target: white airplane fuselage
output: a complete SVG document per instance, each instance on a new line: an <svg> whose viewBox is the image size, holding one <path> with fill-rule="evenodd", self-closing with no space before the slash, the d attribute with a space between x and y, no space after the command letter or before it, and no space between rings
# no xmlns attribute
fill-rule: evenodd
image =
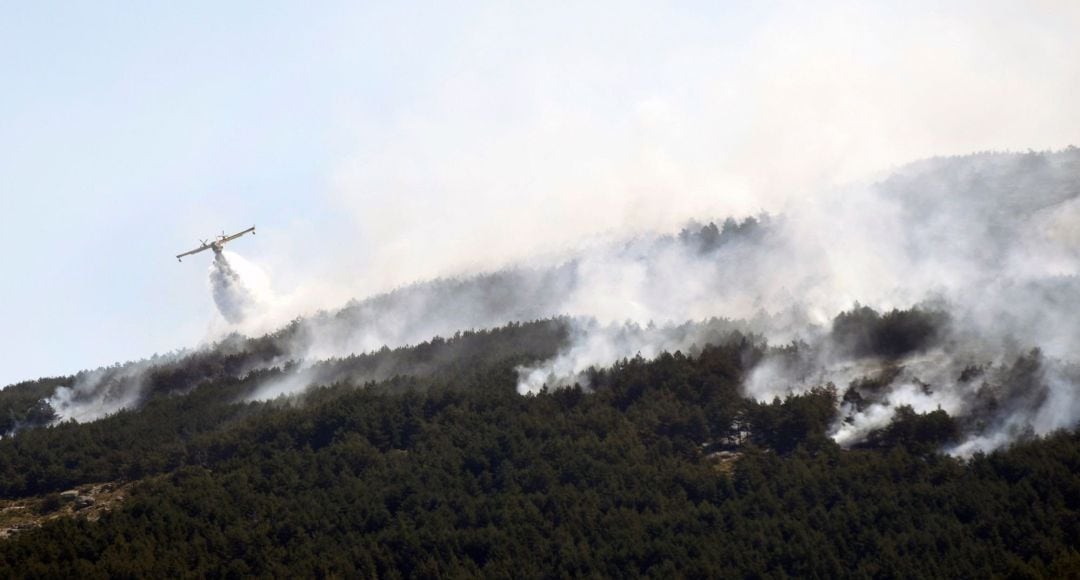
<svg viewBox="0 0 1080 580"><path fill-rule="evenodd" d="M202 241L200 247L190 251L177 255L176 258L181 262L183 257L195 254L208 249L212 249L215 255L220 255L225 244L242 236L248 233L255 234L255 226L252 227L232 235L225 235L224 233L211 242Z"/></svg>

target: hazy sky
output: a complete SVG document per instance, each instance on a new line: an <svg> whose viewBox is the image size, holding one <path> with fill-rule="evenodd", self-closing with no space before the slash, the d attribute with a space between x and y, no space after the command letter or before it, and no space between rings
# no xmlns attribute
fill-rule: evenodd
<svg viewBox="0 0 1080 580"><path fill-rule="evenodd" d="M173 256L215 233L257 225L259 233L232 248L267 271L273 288L294 311L322 307L424 277L495 265L600 233L672 228L687 218L783 209L785 201L836 183L865 179L916 157L991 149L1059 148L1079 142L1080 13L1075 2L634 3L618 2L557 3L195 3L144 2L0 3L0 241L4 274L0 288L0 384L79 370L197 344L222 328L207 286L207 255L177 263Z"/></svg>

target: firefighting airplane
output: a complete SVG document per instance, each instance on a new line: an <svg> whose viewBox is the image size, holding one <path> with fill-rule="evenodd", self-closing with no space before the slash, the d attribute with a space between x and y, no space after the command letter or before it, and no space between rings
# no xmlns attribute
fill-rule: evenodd
<svg viewBox="0 0 1080 580"><path fill-rule="evenodd" d="M176 256L178 261L182 261L182 257L192 255L209 249L213 250L215 254L220 254L225 244L242 236L250 232L254 235L256 227L252 227L232 235L227 236L223 233L214 240L209 242L200 239L201 247L181 254Z"/></svg>

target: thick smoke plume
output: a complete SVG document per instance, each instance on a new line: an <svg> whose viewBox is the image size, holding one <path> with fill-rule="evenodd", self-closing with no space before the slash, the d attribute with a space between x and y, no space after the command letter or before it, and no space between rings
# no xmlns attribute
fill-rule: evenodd
<svg viewBox="0 0 1080 580"><path fill-rule="evenodd" d="M289 348L297 360L313 361L408 344L463 329L493 327L511 321L570 315L569 343L553 358L519 367L518 392L526 394L576 383L588 388L587 371L638 354L649 358L665 350L688 352L733 330L764 337L776 346L748 376L744 392L763 401L832 383L842 398L832 436L843 445L858 445L907 406L920 413L942 409L960 420L963 436L947 450L962 455L993 449L1016 439L1075 425L1080 415L1076 363L1080 337L1080 282L1076 277L1080 255L1080 151L1071 148L1058 153L988 154L926 160L904 167L880 183L834 190L788 205L782 213L689 226L676 235L644 234L628 239L594 243L551 263L535 263L480 276L416 284L301 321ZM303 368L256 394L256 399L295 392L320 379Z"/></svg>
<svg viewBox="0 0 1080 580"><path fill-rule="evenodd" d="M607 366L623 358L679 350L689 354L736 331L763 338L773 346L745 379L745 394L765 401L832 383L840 396L832 437L843 445L862 445L906 407L920 414L942 409L957 419L962 434L945 449L960 456L996 448L1018 439L1076 425L1080 415L1080 312L1074 306L1080 299L1080 149L1052 153L988 154L932 159L905 166L878 183L833 190L788 204L781 213L690 224L683 231L597 241L572 251L485 274L418 283L297 320L276 336L282 351L258 364L275 367L294 360L285 375L253 392L251 399L273 398L331 381L363 382L420 369L377 369L319 362L421 342L471 329L493 328L512 322L564 316L570 330L563 347L549 358L520 366L517 389L522 395L576 383L588 388L589 368ZM211 266L215 302L234 328L260 328L281 320L278 304L237 255ZM50 401L61 417L93 418L71 404L77 399L110 411L138 402L138 380L127 379L130 390L119 391L104 380L89 380L60 391Z"/></svg>
<svg viewBox="0 0 1080 580"><path fill-rule="evenodd" d="M1080 345L1080 314L1073 306L1080 298L1076 234L1080 227L1080 151L1071 149L1057 154L987 154L915 163L872 187L852 187L790 206L782 216L689 230L671 247L661 239L639 252L627 251L584 259L600 261L591 271L602 274L576 293L595 297L594 312L620 312L630 320L675 320L719 316L757 320L752 329L781 344L799 337L804 348L779 351L754 370L746 384L746 393L762 400L799 392L832 382L846 395L833 436L842 444L856 444L889 422L899 407L909 406L919 413L942 409L961 418L966 436L950 450L961 455L994 448L1026 434L1040 434L1075 425L1080 415L1080 395L1074 362ZM519 392L579 382L588 366L606 366L623 357L688 346L689 341L668 328L646 333L584 325L564 353L545 363L520 369Z"/></svg>

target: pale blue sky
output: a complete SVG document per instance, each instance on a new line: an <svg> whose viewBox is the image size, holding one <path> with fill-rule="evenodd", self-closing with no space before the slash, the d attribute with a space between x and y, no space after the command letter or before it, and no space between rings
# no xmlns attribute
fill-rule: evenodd
<svg viewBox="0 0 1080 580"><path fill-rule="evenodd" d="M412 67L410 50L388 45L370 50L351 36L363 34L358 14L328 2L318 11L272 3L191 3L93 2L57 4L5 3L0 18L0 188L4 215L0 241L6 249L0 316L2 320L0 382L73 370L192 344L201 337L212 310L205 287L205 264L179 264L169 258L216 231L256 224L269 233L295 219L334 220L321 196L329 174L349 145L348 111L389 109L409 98L394 69Z"/></svg>
<svg viewBox="0 0 1080 580"><path fill-rule="evenodd" d="M595 228L665 227L692 214L769 207L779 190L858 176L914 157L984 148L1064 147L1080 126L1069 100L1077 92L1075 10L1052 5L1036 14L977 3L939 15L930 3L898 11L843 2L807 8L801 3L511 3L205 2L0 2L0 242L4 275L0 288L0 383L68 373L196 344L207 338L216 315L206 285L206 259L178 263L171 257L216 232L257 225L259 233L236 250L272 271L275 290L296 297L292 309L322 306L416 278L506 261L544 246L545 238L566 242ZM997 118L1010 120L999 132L987 128Z"/></svg>

